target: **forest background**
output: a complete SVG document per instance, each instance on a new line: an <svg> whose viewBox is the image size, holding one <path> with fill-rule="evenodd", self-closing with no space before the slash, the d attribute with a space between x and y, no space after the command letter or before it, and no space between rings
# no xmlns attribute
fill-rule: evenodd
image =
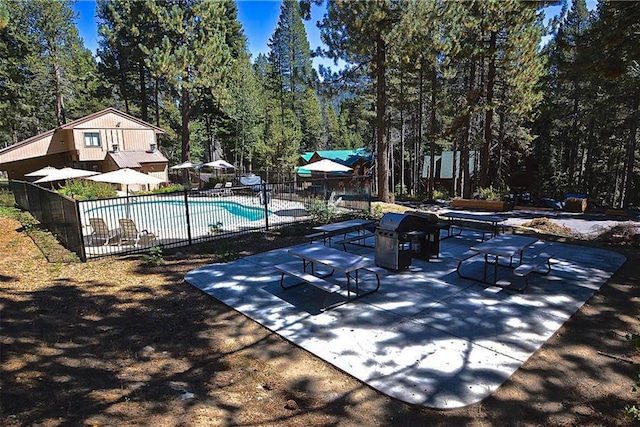
<svg viewBox="0 0 640 427"><path fill-rule="evenodd" d="M570 192L585 193L595 205L627 208L640 205L640 169L637 144L640 119L640 2L599 1L594 11L588 11L584 0L566 2L499 0L453 2L409 0L343 1L327 0L325 17L317 23L326 48L311 51L303 20L310 18L311 6L323 0L283 1L276 29L271 36L268 53L251 58L235 2L228 0L209 1L131 0L98 1L99 47L95 57L82 43L71 1L38 0L26 1L0 0L0 149L111 105L166 130L159 147L171 161L207 161L222 157L238 165L241 173L267 170L282 179L291 173L303 151L368 147L374 154L378 198L387 202L394 193L431 198L436 190L433 177L420 179L424 158L447 150L460 151L460 173L451 195L469 197L475 188L507 188L513 175L534 162L536 170L531 193L559 198ZM346 63L340 71L311 66L314 56L324 56ZM554 19L545 23L543 9L559 2L563 11ZM474 151L481 157L476 174L468 173Z"/></svg>

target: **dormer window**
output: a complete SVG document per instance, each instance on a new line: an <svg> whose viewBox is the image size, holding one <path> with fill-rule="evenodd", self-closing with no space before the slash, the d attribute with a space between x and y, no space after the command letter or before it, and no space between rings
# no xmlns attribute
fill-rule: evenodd
<svg viewBox="0 0 640 427"><path fill-rule="evenodd" d="M99 132L85 132L84 134L84 138L85 146L88 147L101 147L101 143L100 139Z"/></svg>

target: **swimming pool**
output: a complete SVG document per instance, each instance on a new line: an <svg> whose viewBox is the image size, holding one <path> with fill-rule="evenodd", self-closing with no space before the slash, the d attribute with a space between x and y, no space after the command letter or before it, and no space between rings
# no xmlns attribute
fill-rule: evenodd
<svg viewBox="0 0 640 427"><path fill-rule="evenodd" d="M256 199L248 198L245 203L239 203L243 201L201 199L189 198L186 206L184 197L159 197L154 194L150 200L147 196L131 197L128 204L123 198L88 202L84 204L83 223L88 225L90 217L98 217L103 218L111 228L119 228L118 218L130 218L134 220L140 230L144 229L161 235L165 238L179 240L203 237L208 235L254 229L259 229L265 225L265 214L270 216L272 212L257 204Z"/></svg>
<svg viewBox="0 0 640 427"><path fill-rule="evenodd" d="M263 207L247 206L236 202L230 201L189 200L188 204L189 210L189 215L196 215L218 211L226 211L227 214L236 216L249 221L263 220L265 217L265 211ZM140 213L144 210L149 210L171 212L179 208L184 211L185 204L183 200L157 200L153 201L135 201L128 203L118 203L92 208L85 211L86 214L97 215L104 213L111 215L115 214L120 216ZM272 211L267 211L270 216Z"/></svg>

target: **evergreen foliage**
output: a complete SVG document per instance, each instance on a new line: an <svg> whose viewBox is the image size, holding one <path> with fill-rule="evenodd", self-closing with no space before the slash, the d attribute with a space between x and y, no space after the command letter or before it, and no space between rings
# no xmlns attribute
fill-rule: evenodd
<svg viewBox="0 0 640 427"><path fill-rule="evenodd" d="M560 198L571 192L586 193L592 204L615 207L631 207L640 204L640 172L637 161L640 120L640 2L600 2L596 11L588 11L584 0L565 1L561 15L549 24L549 40L545 45L542 12L545 3L513 0L423 1L418 0L326 1L326 13L319 25L327 51L312 53L303 21L310 17L311 5L323 0L283 0L278 21L270 40L268 54L251 59L234 0L98 0L99 36L98 62L81 43L70 0L0 1L0 148L111 105L166 129L160 148L171 162L226 159L237 165L242 173L267 169L284 178L299 161L300 152L324 149L371 148L375 153L376 191L380 200L391 200L391 188L414 197L436 195L436 157L446 150L456 151L450 194L469 197L476 189L526 185L534 195ZM348 63L340 72L312 67L312 57L319 54ZM431 159L422 177L425 156Z"/></svg>

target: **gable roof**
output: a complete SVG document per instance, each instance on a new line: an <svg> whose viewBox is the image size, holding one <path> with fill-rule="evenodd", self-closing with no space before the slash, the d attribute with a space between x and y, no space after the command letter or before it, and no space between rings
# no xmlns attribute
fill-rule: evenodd
<svg viewBox="0 0 640 427"><path fill-rule="evenodd" d="M0 149L0 154L19 148L41 139L52 136L58 129L72 129L75 127L104 115L109 114L114 114L137 123L143 126L153 129L156 134L164 134L165 132L158 127L111 107L78 119L42 133L28 138L10 146Z"/></svg>
<svg viewBox="0 0 640 427"><path fill-rule="evenodd" d="M351 166L359 160L362 159L368 162L370 162L372 158L372 154L367 148L357 148L359 149L347 150L320 150L311 152L307 152L301 155L304 161L308 163L315 153L316 154L323 159L328 159L344 165Z"/></svg>
<svg viewBox="0 0 640 427"><path fill-rule="evenodd" d="M111 107L105 109L100 111L78 119L60 126L60 127L56 129L71 129L79 125L87 122L104 115L110 113L121 116L122 118L133 121L143 126L148 127L153 129L155 133L160 134L166 133L160 128L142 120L121 111Z"/></svg>
<svg viewBox="0 0 640 427"><path fill-rule="evenodd" d="M42 139L53 135L56 129L53 129L42 133L18 142L14 144L4 148L0 149L0 154L11 151L13 150L29 144L34 141Z"/></svg>

